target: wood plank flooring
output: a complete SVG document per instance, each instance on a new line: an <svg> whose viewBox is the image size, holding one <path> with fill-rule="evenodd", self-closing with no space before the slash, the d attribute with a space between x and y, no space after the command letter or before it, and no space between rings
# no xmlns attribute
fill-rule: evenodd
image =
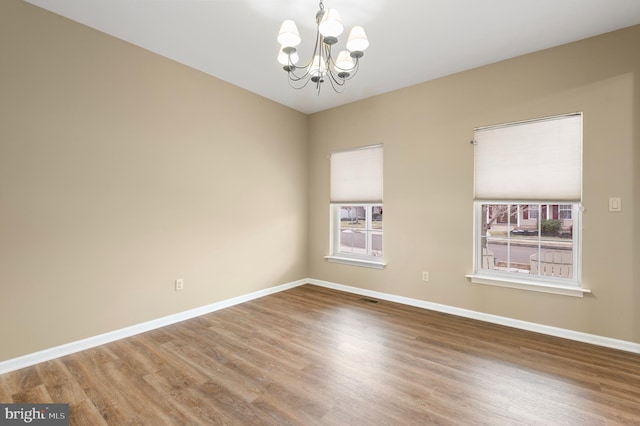
<svg viewBox="0 0 640 426"><path fill-rule="evenodd" d="M640 355L579 343L383 301L374 302L360 296L309 285L305 285L190 320L0 376L0 403L70 403L70 423L76 425L289 425L396 425L419 424L505 425L585 425L640 424Z"/></svg>

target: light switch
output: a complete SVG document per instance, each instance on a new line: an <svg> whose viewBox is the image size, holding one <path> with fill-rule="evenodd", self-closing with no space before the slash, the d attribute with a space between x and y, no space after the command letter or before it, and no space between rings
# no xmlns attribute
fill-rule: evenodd
<svg viewBox="0 0 640 426"><path fill-rule="evenodd" d="M619 212L622 210L621 203L621 198L609 198L609 211L612 212Z"/></svg>

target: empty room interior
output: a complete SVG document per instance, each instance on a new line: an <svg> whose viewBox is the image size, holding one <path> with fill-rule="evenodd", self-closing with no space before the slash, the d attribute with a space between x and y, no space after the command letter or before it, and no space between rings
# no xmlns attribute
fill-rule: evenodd
<svg viewBox="0 0 640 426"><path fill-rule="evenodd" d="M295 1L191 1L141 2L2 0L0 9L0 402L7 410L27 404L68 404L70 424L640 424L640 7L635 1L573 1L572 22L553 18L555 2L543 1L547 15L511 10L511 2L499 0L487 16L519 17L520 22L495 28L464 13L444 1L412 1L400 12L387 1L319 3L343 12L344 39L362 11L369 42L349 50L359 69L336 76L292 64L292 49L278 49L278 30ZM311 0L296 19L304 44L298 47L301 65L312 53L317 3ZM453 54L474 39L449 32L450 40L428 38L449 25L436 15L465 18L467 34L477 32L477 46ZM412 39L412 30L420 40L404 57L392 56L400 38ZM610 27L597 27L599 11L626 10ZM563 27L576 28L569 38L534 44ZM244 15L254 32L241 25L217 26ZM297 91L294 78L297 70L311 80ZM215 25L206 25L207 13L216 14ZM423 15L424 29L410 16ZM163 23L182 21L179 30Z"/></svg>

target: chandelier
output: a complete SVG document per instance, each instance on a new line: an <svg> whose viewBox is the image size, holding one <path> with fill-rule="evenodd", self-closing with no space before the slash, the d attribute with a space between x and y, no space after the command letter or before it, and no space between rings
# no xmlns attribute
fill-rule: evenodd
<svg viewBox="0 0 640 426"><path fill-rule="evenodd" d="M346 50L341 50L335 58L332 54L332 48L338 41L338 37L345 31L339 15L336 9L324 9L324 1L320 0L316 20L317 25L315 46L310 61L303 65L298 65L299 59L296 47L300 44L301 38L294 20L285 20L282 24L277 39L280 44L278 56L278 61L287 73L290 86L296 89L303 89L310 81L316 84L316 88L319 94L322 83L328 80L335 92L341 93L347 80L353 78L358 70L360 58L362 58L369 44L365 31L361 26L356 26L351 29L346 45Z"/></svg>

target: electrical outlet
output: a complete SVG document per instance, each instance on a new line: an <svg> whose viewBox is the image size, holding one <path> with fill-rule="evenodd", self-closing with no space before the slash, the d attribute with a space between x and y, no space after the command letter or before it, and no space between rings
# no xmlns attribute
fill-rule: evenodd
<svg viewBox="0 0 640 426"><path fill-rule="evenodd" d="M429 273L427 272L422 272L422 280L426 282L430 281L429 280Z"/></svg>
<svg viewBox="0 0 640 426"><path fill-rule="evenodd" d="M176 279L175 282L175 291L182 291L184 288L184 280L182 279Z"/></svg>

